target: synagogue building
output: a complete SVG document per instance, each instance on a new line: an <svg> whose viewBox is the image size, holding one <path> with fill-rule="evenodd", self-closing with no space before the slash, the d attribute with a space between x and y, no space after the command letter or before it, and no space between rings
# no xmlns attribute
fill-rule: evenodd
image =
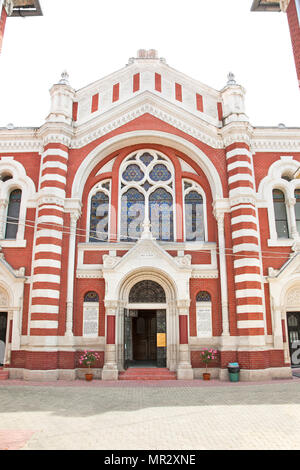
<svg viewBox="0 0 300 470"><path fill-rule="evenodd" d="M245 90L230 72L221 90L216 90L174 69L154 50L139 50L124 68L78 90L72 89L66 72L50 91L50 109L42 127L0 128L0 363L7 365L10 378L29 380L77 379L81 377L80 355L87 349L100 354L93 369L100 380L119 380L127 369L141 365L167 369L180 381L200 378L205 367L201 359L202 348L214 348L218 354L208 367L214 378L228 380L228 362L239 362L241 380L262 380L291 376L292 367L300 362L300 243L300 128L277 127L255 127L248 120L245 103Z"/></svg>

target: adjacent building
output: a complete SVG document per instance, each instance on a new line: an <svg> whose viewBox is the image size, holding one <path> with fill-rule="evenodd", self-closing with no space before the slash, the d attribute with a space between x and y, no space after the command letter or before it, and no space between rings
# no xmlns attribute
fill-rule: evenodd
<svg viewBox="0 0 300 470"><path fill-rule="evenodd" d="M40 5L39 0L0 0L0 54L1 52L2 46L5 29L7 17L17 17L38 16L42 16L42 11Z"/></svg>

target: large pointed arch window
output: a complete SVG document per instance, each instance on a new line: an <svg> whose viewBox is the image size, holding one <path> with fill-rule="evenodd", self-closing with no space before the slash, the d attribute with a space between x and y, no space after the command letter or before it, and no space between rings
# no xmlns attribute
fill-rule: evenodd
<svg viewBox="0 0 300 470"><path fill-rule="evenodd" d="M109 214L110 192L110 181L106 181L97 184L95 188L92 191L90 201L90 217L89 238L89 242L103 242L108 241L109 233Z"/></svg>
<svg viewBox="0 0 300 470"><path fill-rule="evenodd" d="M120 168L120 190L121 198L120 221L120 239L124 241L135 241L140 238L143 227L142 225L145 218L149 218L151 226L152 235L158 240L165 241L173 241L175 236L174 231L174 171L173 166L166 156L157 151L149 150L141 150L128 156Z"/></svg>
<svg viewBox="0 0 300 470"><path fill-rule="evenodd" d="M185 234L185 241L205 241L205 233L204 210L204 199L200 188L194 181L183 180L184 206Z"/></svg>
<svg viewBox="0 0 300 470"><path fill-rule="evenodd" d="M277 235L278 238L289 238L289 234L287 214L286 206L285 197L284 193L278 189L273 189L273 201L274 209L275 223Z"/></svg>
<svg viewBox="0 0 300 470"><path fill-rule="evenodd" d="M5 234L5 239L16 239L18 230L19 222L19 218L21 202L22 192L20 189L15 189L10 193L7 211L6 227Z"/></svg>

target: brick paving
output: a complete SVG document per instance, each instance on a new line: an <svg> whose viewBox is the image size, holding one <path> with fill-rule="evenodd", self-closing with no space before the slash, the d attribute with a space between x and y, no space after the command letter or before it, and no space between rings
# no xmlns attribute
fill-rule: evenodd
<svg viewBox="0 0 300 470"><path fill-rule="evenodd" d="M8 380L0 382L0 449L17 450L91 450L155 450L270 449L294 450L300 448L300 378L263 382L221 382L217 380L206 382L199 380L190 381L138 382L133 381L105 382L98 380L87 382L80 380L71 382L61 381L45 383Z"/></svg>

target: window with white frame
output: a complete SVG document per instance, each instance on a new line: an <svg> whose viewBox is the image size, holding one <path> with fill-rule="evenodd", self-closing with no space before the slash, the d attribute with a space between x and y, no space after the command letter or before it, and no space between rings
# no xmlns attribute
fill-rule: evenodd
<svg viewBox="0 0 300 470"><path fill-rule="evenodd" d="M99 319L99 295L93 291L89 291L84 295L83 312L83 337L98 337Z"/></svg>
<svg viewBox="0 0 300 470"><path fill-rule="evenodd" d="M197 333L197 337L212 337L212 305L211 298L210 294L206 291L199 291L196 297L196 313Z"/></svg>
<svg viewBox="0 0 300 470"><path fill-rule="evenodd" d="M89 204L90 208L89 215L89 242L105 242L109 240L109 236L110 200L110 196L111 184L110 180L106 180L97 184L92 190L89 197Z"/></svg>
<svg viewBox="0 0 300 470"><path fill-rule="evenodd" d="M195 182L191 180L183 180L183 192L184 214L184 225L185 241L204 241L206 237L205 234L204 205L205 197L202 190L199 185Z"/></svg>
<svg viewBox="0 0 300 470"><path fill-rule="evenodd" d="M278 238L289 238L289 231L287 213L286 205L285 196L284 192L278 189L273 189L273 198L274 212L276 231Z"/></svg>
<svg viewBox="0 0 300 470"><path fill-rule="evenodd" d="M119 192L120 196L119 229L119 238L123 241L136 241L140 236L143 229L142 223L148 217L151 225L151 231L154 238L161 241L173 241L175 238L175 220L174 169L172 163L162 152L146 149L131 154L125 159L120 168L120 185Z"/></svg>

